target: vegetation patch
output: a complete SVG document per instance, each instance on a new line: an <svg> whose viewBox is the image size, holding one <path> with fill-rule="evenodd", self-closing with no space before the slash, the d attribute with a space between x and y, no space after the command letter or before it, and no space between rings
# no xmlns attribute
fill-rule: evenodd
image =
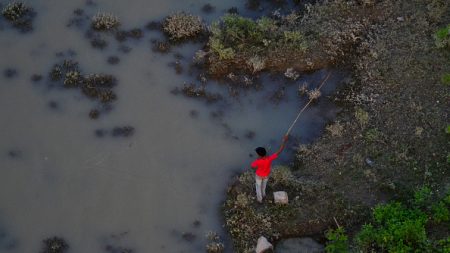
<svg viewBox="0 0 450 253"><path fill-rule="evenodd" d="M275 180L269 182L270 187L288 191L289 198L315 196L314 200L303 205L289 204L292 208L288 221L278 220L269 226L261 219L273 216L264 213L273 203L266 203L261 207L253 206L253 173L244 173L240 178L248 174L248 185L233 182L225 201L224 215L237 252L245 252L254 246L256 236L263 235L274 243L281 237L299 237L321 234L325 236L325 231L336 226L335 218L345 230L327 234L330 239L345 247L345 241L356 247L354 236L360 229L363 223L372 223L372 231L378 235L367 241L367 252L387 252L390 246L396 253L395 247L428 247L447 250L443 245L448 242L448 229L442 229L448 217L447 207L444 201L426 202L426 208L413 205L408 199L419 186L428 185L431 192L446 192L448 188L450 143L444 129L448 126L448 96L446 76L450 71L449 59L450 51L446 44L447 28L442 31L450 19L449 5L440 0L412 1L338 1L321 2L305 6L305 11L294 23L295 29L289 30L300 32L308 45L304 52L290 54L286 57L276 49L260 50L266 47L263 41L254 45L249 40L258 41L257 25L259 20L232 17L233 25L227 25L223 20L217 27L219 36L213 35L206 50L207 63L210 73L227 76L231 73L253 73L255 62L264 62L262 71L278 71L283 74L291 66L295 71L313 70L330 64L346 67L352 71L352 80L332 98L343 108L321 138L312 144L299 146L292 167L293 183L300 189L286 187L277 188ZM298 217L306 216L305 220L316 218L315 208L322 217L313 229L289 233L292 224L305 228L311 228ZM388 217L377 220L369 214L374 206L378 213L398 213L395 227ZM275 22L275 29L282 29L287 16L267 18ZM220 36L230 29L245 36ZM300 85L298 94L308 96L307 85ZM329 252L346 252L337 246ZM315 186L312 194L307 190L310 183ZM394 238L385 231L396 231ZM379 203L394 203L382 208ZM246 65L247 60L255 56L259 56ZM279 60L280 64L272 64L272 59ZM361 211L350 212L359 206ZM277 57L266 57L277 52ZM341 203L328 207L334 201ZM212 43L219 46L212 49ZM296 62L289 62L291 56ZM397 243L402 240L403 246Z"/></svg>
<svg viewBox="0 0 450 253"><path fill-rule="evenodd" d="M107 74L84 74L80 68L78 62L66 59L59 63L54 65L48 74L48 77L52 87L57 87L67 89L75 89L79 90L87 97L99 102L105 106L116 100L117 96L113 89L117 84L117 80L113 75ZM90 112L89 114L92 119L98 117L98 112L94 113Z"/></svg>
<svg viewBox="0 0 450 253"><path fill-rule="evenodd" d="M179 12L166 17L162 24L162 29L169 37L171 41L177 42L185 40L194 38L200 34L205 31L205 26L202 21L201 17L190 14L183 12Z"/></svg>
<svg viewBox="0 0 450 253"><path fill-rule="evenodd" d="M373 210L371 222L364 224L359 232L357 233L351 246L355 252L448 252L450 248L449 234L448 231L443 235L437 235L433 233L430 226L448 228L450 224L448 215L450 206L450 194L446 194L443 199L439 199L434 196L429 188L424 187L415 193L414 198L407 203L403 203L396 201L386 204L379 204ZM329 230L326 234L328 241L326 249L327 252L349 252L350 244L343 228L338 226L338 228Z"/></svg>
<svg viewBox="0 0 450 253"><path fill-rule="evenodd" d="M69 249L69 245L68 244L63 238L59 237L51 237L53 238L48 238L44 240L43 239L44 246L40 253L64 253Z"/></svg>
<svg viewBox="0 0 450 253"><path fill-rule="evenodd" d="M33 20L36 15L36 13L33 8L20 1L14 1L6 5L2 10L2 14L5 19L17 29L23 32L28 32L33 30Z"/></svg>

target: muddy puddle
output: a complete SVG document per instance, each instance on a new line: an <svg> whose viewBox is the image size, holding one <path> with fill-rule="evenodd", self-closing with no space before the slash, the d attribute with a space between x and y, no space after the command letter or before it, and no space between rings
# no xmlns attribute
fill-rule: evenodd
<svg viewBox="0 0 450 253"><path fill-rule="evenodd" d="M196 78L185 72L178 75L171 65L180 53L186 65L200 46L192 43L174 48L167 54L152 52L151 39L161 39L159 32L144 30L145 25L179 9L201 15L209 22L234 6L244 9L244 4L239 1L221 1L209 2L215 8L206 15L204 6L208 2L166 0L102 1L41 1L31 1L36 12L32 32L23 33L8 27L3 19L0 38L0 252L37 252L44 246L42 240L56 236L64 238L68 244L71 252L123 252L128 249L134 252L200 252L204 250L205 234L210 230L217 231L226 239L220 216L220 206L229 179L237 172L247 169L254 147L264 145L273 151L278 148L279 141L300 108L306 101L297 97L298 86L305 81L314 87L330 71L334 74L323 91L323 97L307 111L294 131L301 143L311 142L324 131L324 124L335 117L337 109L324 95L332 93L344 75L332 70L322 70L290 82L283 78L261 77L261 90L211 104L171 94L173 89ZM65 89L52 82L48 75L54 64L65 59L77 61L85 74L98 73L113 75L118 80L114 89L117 99L104 104L85 96L79 89ZM144 33L142 38L121 43L114 40L104 49L94 48L83 30L86 24L76 27L67 25L78 7L87 13L108 12L116 14L126 29L141 27ZM274 104L272 95L283 88L284 98ZM226 94L224 87L211 81L212 90ZM90 117L92 110L99 112L95 120ZM131 49L126 52L120 49L121 44Z"/></svg>

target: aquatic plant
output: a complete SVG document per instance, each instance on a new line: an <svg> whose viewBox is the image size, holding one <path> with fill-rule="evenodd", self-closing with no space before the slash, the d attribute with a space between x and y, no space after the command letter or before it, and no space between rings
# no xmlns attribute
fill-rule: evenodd
<svg viewBox="0 0 450 253"><path fill-rule="evenodd" d="M318 100L316 99L320 98L321 94L321 91L318 89L315 89L308 91L308 96L309 100Z"/></svg>
<svg viewBox="0 0 450 253"><path fill-rule="evenodd" d="M163 41L153 40L152 42L153 46L152 49L154 52L167 53L170 51L171 47L170 43Z"/></svg>
<svg viewBox="0 0 450 253"><path fill-rule="evenodd" d="M50 77L52 81L57 81L61 79L63 75L62 68L60 65L56 64L56 66L55 64L49 74Z"/></svg>
<svg viewBox="0 0 450 253"><path fill-rule="evenodd" d="M205 235L208 241L208 242L206 246L206 252L209 253L221 253L223 252L225 248L223 242L221 242L221 238L220 237L216 232L210 231Z"/></svg>
<svg viewBox="0 0 450 253"><path fill-rule="evenodd" d="M118 18L114 15L110 13L97 13L92 19L91 25L94 30L101 31L107 31L115 29L120 25L120 22Z"/></svg>
<svg viewBox="0 0 450 253"><path fill-rule="evenodd" d="M173 41L180 41L196 37L198 35L204 31L205 27L201 19L201 17L190 14L183 12L179 12L166 17L162 25L163 30L169 37Z"/></svg>
<svg viewBox="0 0 450 253"><path fill-rule="evenodd" d="M194 97L201 98L205 99L207 103L213 103L218 101L223 98L220 94L207 92L205 87L204 85L198 86L192 83L188 84L189 83L185 83L181 89L182 94L183 94L188 97ZM175 94L179 92L177 88L173 93L175 93Z"/></svg>
<svg viewBox="0 0 450 253"><path fill-rule="evenodd" d="M32 19L34 18L35 14L34 10L30 7L19 1L14 1L5 6L2 11L2 14L5 18L7 20L15 27L19 28L20 30L25 32L28 31L32 30Z"/></svg>
<svg viewBox="0 0 450 253"><path fill-rule="evenodd" d="M131 126L125 126L121 127L114 127L112 130L111 135L114 137L129 137L133 135L135 131L135 128Z"/></svg>
<svg viewBox="0 0 450 253"><path fill-rule="evenodd" d="M300 74L293 68L289 68L285 71L284 76L292 80L295 80L299 78Z"/></svg>
<svg viewBox="0 0 450 253"><path fill-rule="evenodd" d="M51 237L53 238L48 238L44 240L43 239L44 247L40 252L41 253L62 253L66 252L69 248L69 246L65 240L63 238L59 237Z"/></svg>
<svg viewBox="0 0 450 253"><path fill-rule="evenodd" d="M67 87L76 87L81 81L81 75L79 71L73 70L75 71L70 71L66 73L64 81L64 85Z"/></svg>

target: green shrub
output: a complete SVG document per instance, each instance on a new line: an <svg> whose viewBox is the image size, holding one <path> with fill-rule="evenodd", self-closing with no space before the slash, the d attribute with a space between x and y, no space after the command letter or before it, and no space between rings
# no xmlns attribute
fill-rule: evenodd
<svg viewBox="0 0 450 253"><path fill-rule="evenodd" d="M356 238L357 245L362 249L368 251L373 250L377 251L398 252L410 252L416 249L426 248L427 244L427 238L425 229L425 225L428 219L427 215L423 212L417 209L408 209L400 203L396 202L384 205L378 205L374 210L374 224L366 224L358 234Z"/></svg>
<svg viewBox="0 0 450 253"><path fill-rule="evenodd" d="M424 208L430 205L432 194L432 193L431 189L425 186L421 188L414 193L413 205L420 208Z"/></svg>
<svg viewBox="0 0 450 253"><path fill-rule="evenodd" d="M326 237L328 241L326 245L325 249L327 253L345 253L349 252L348 236L345 233L345 231L343 227L339 227L336 229L332 229L326 232Z"/></svg>
<svg viewBox="0 0 450 253"><path fill-rule="evenodd" d="M438 223L445 222L449 221L450 216L450 212L444 201L440 201L432 207L432 219Z"/></svg>
<svg viewBox="0 0 450 253"><path fill-rule="evenodd" d="M254 20L234 14L227 14L221 18L220 22L213 23L210 28L211 35L209 41L209 46L212 52L217 54L221 60L233 59L237 54L241 54L247 58L257 55L264 59L268 54L274 50L288 50L303 51L307 49L307 45L306 40L301 32L290 29L281 21L275 20L268 17L264 17Z"/></svg>
<svg viewBox="0 0 450 253"><path fill-rule="evenodd" d="M445 27L440 29L434 34L435 42L436 46L439 48L449 48L450 46L450 24Z"/></svg>
<svg viewBox="0 0 450 253"><path fill-rule="evenodd" d="M446 73L448 74L444 74L441 78L441 82L445 85L449 86L450 84L450 73Z"/></svg>

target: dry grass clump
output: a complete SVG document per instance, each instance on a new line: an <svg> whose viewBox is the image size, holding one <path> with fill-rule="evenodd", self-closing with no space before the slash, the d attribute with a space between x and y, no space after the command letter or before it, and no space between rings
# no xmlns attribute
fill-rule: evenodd
<svg viewBox="0 0 450 253"><path fill-rule="evenodd" d="M250 58L249 58L247 62L247 63L252 69L254 74L255 73L259 72L264 69L266 65L265 64L265 59L259 56L254 56Z"/></svg>
<svg viewBox="0 0 450 253"><path fill-rule="evenodd" d="M315 89L308 91L308 96L309 100L317 100L321 95L321 93L319 89Z"/></svg>
<svg viewBox="0 0 450 253"><path fill-rule="evenodd" d="M25 15L33 9L27 6L22 2L12 2L10 3L2 9L2 15L8 20L14 22L19 20Z"/></svg>
<svg viewBox="0 0 450 253"><path fill-rule="evenodd" d="M92 19L92 28L98 31L108 31L114 29L116 29L120 24L120 22L118 18L114 15L110 13L97 13Z"/></svg>
<svg viewBox="0 0 450 253"><path fill-rule="evenodd" d="M169 37L173 41L180 41L196 37L198 35L204 31L205 27L201 19L201 17L186 13L182 12L178 12L167 17L164 21L162 26L163 30Z"/></svg>
<svg viewBox="0 0 450 253"><path fill-rule="evenodd" d="M30 7L19 1L17 2L15 1L10 3L3 8L1 13L5 18L7 20L15 27L19 29L24 32L32 30L32 19L34 18L35 14L34 10Z"/></svg>
<svg viewBox="0 0 450 253"><path fill-rule="evenodd" d="M205 235L208 241L208 242L206 246L206 252L209 253L221 253L224 251L225 247L220 237L216 232L210 231Z"/></svg>
<svg viewBox="0 0 450 253"><path fill-rule="evenodd" d="M300 74L293 68L289 68L285 71L284 75L286 75L284 76L292 80L297 80L300 76Z"/></svg>
<svg viewBox="0 0 450 253"><path fill-rule="evenodd" d="M344 126L338 121L333 124L327 126L326 129L331 135L331 136L336 137L341 137L343 133L344 127Z"/></svg>

